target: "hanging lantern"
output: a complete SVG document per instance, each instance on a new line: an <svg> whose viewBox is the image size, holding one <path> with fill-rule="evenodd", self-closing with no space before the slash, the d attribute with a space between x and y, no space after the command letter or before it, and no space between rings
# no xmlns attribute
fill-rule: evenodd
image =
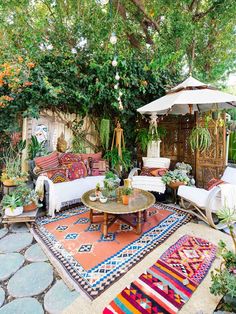
<svg viewBox="0 0 236 314"><path fill-rule="evenodd" d="M109 0L100 0L101 4L101 5L105 5L109 3Z"/></svg>
<svg viewBox="0 0 236 314"><path fill-rule="evenodd" d="M117 81L121 78L120 77L117 71L115 78Z"/></svg>
<svg viewBox="0 0 236 314"><path fill-rule="evenodd" d="M119 105L119 110L123 110L124 108L122 102L120 100Z"/></svg>
<svg viewBox="0 0 236 314"><path fill-rule="evenodd" d="M112 64L113 67L116 67L118 63L116 59L113 59Z"/></svg>
<svg viewBox="0 0 236 314"><path fill-rule="evenodd" d="M117 43L117 37L115 33L113 32L110 38L110 42L113 46L114 45Z"/></svg>

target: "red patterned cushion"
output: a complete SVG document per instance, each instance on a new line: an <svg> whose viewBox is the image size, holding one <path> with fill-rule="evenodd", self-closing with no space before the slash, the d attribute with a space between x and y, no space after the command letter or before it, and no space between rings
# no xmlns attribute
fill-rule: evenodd
<svg viewBox="0 0 236 314"><path fill-rule="evenodd" d="M68 173L68 177L70 181L84 177L88 176L87 175L87 171L86 167L82 161L78 162L76 162L69 164L67 164Z"/></svg>
<svg viewBox="0 0 236 314"><path fill-rule="evenodd" d="M157 169L150 171L151 175L159 177L161 177L166 174L166 172L169 170L165 168L157 168Z"/></svg>
<svg viewBox="0 0 236 314"><path fill-rule="evenodd" d="M43 170L51 169L59 167L59 163L58 154L57 152L54 152L48 155L49 156L38 157L34 159L36 166Z"/></svg>
<svg viewBox="0 0 236 314"><path fill-rule="evenodd" d="M94 161L92 164L92 176L94 176L105 175L105 174L109 169L109 165L107 161L105 160L100 160L98 161Z"/></svg>
<svg viewBox="0 0 236 314"><path fill-rule="evenodd" d="M226 182L220 179L214 178L210 180L207 184L207 189L208 191L215 187L215 186L219 186L218 185Z"/></svg>
<svg viewBox="0 0 236 314"><path fill-rule="evenodd" d="M68 164L81 161L81 156L80 154L70 153L64 153L60 155L59 160L60 164Z"/></svg>
<svg viewBox="0 0 236 314"><path fill-rule="evenodd" d="M163 168L153 168L143 167L140 175L145 176L158 176L156 177L160 176L160 177L164 175L168 170L169 169Z"/></svg>
<svg viewBox="0 0 236 314"><path fill-rule="evenodd" d="M48 172L42 173L40 174L46 176L54 183L66 182L69 181L67 174L67 170L68 169L60 167L62 168L53 169L46 171Z"/></svg>

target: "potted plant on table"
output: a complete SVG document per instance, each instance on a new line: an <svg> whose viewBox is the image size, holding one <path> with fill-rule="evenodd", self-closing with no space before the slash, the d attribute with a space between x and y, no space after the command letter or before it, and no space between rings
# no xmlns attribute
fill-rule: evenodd
<svg viewBox="0 0 236 314"><path fill-rule="evenodd" d="M212 284L210 288L210 292L215 295L223 295L224 305L225 310L229 310L235 313L236 311L236 235L234 229L234 225L236 221L236 214L235 209L224 208L216 213L223 224L227 224L229 232L233 242L233 250L229 250L226 245L222 240L219 243L219 256L222 260L219 268L211 272Z"/></svg>
<svg viewBox="0 0 236 314"><path fill-rule="evenodd" d="M118 176L111 171L109 171L105 174L105 178L103 182L104 184L104 194L109 198L115 198L116 196L116 189L118 188L120 184L120 180Z"/></svg>
<svg viewBox="0 0 236 314"><path fill-rule="evenodd" d="M165 172L167 173L162 176L162 181L170 187L174 189L176 189L181 185L186 185L188 184L190 180L186 173L185 173L180 170L176 169L177 170L171 171Z"/></svg>
<svg viewBox="0 0 236 314"><path fill-rule="evenodd" d="M12 194L5 194L1 202L1 206L2 206L4 211L7 216L17 216L23 213L23 204L21 196L17 194L14 192L10 193Z"/></svg>
<svg viewBox="0 0 236 314"><path fill-rule="evenodd" d="M29 212L34 210L37 208L42 206L43 205L39 203L39 196L37 192L33 189L32 189L24 183L22 183L15 189L14 193L20 196L22 200L23 206L23 211L25 212Z"/></svg>
<svg viewBox="0 0 236 314"><path fill-rule="evenodd" d="M130 188L126 187L128 188L123 188L122 191L122 199L123 205L128 205L129 203L129 198L133 191L132 188Z"/></svg>

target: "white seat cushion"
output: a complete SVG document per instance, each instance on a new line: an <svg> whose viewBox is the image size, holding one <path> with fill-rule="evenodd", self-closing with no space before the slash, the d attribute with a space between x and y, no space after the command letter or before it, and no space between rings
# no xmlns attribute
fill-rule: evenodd
<svg viewBox="0 0 236 314"><path fill-rule="evenodd" d="M161 193L164 193L166 187L164 183L162 182L161 177L143 176L133 176L132 179L132 187L142 189L148 191L153 191Z"/></svg>
<svg viewBox="0 0 236 314"><path fill-rule="evenodd" d="M170 163L170 159L168 158L155 158L143 157L143 163L144 167L151 168L164 168L169 169Z"/></svg>
<svg viewBox="0 0 236 314"><path fill-rule="evenodd" d="M194 187L186 186L180 186L178 189L178 195L202 208L206 208L207 204L207 201L209 194L210 191L208 191L204 189Z"/></svg>
<svg viewBox="0 0 236 314"><path fill-rule="evenodd" d="M231 167L227 167L224 172L223 176L220 178L224 181L228 183L236 185L236 168Z"/></svg>

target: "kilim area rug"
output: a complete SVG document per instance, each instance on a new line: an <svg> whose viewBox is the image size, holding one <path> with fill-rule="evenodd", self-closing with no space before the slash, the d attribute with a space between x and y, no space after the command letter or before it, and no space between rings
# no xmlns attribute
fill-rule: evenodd
<svg viewBox="0 0 236 314"><path fill-rule="evenodd" d="M85 207L76 207L57 214L54 218L42 217L38 219L32 230L34 235L37 240L52 257L51 262L55 261L54 267L59 268L63 273L63 279L73 285L76 289L86 293L91 299L95 299L99 295L126 272L166 239L176 230L182 225L190 221L191 216L175 208L161 204L156 204L147 211L148 217L142 228L142 235L137 235L128 225L118 221L110 227L108 237L104 238L101 231L102 227L101 217L94 218L95 222L91 224L89 218L89 209ZM134 224L136 216L130 216Z"/></svg>
<svg viewBox="0 0 236 314"><path fill-rule="evenodd" d="M205 240L187 235L182 237L163 254L160 259L136 280L131 283L129 287L124 289L103 311L104 314L109 314L116 313L120 314L127 313L140 313L144 314L159 313L169 313L173 314L178 312L181 308L189 299L206 275L216 255L216 246Z"/></svg>

